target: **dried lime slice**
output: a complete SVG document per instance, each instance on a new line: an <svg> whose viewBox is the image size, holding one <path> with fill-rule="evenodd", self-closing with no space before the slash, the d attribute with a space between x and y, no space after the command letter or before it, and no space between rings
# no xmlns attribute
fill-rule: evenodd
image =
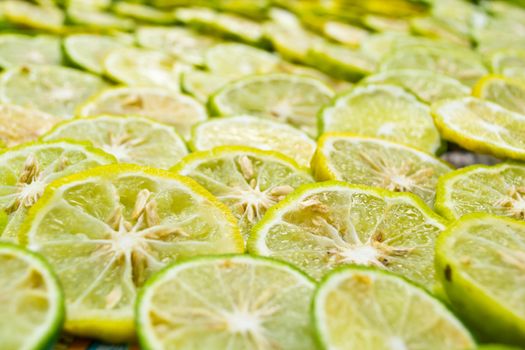
<svg viewBox="0 0 525 350"><path fill-rule="evenodd" d="M50 31L55 32L60 32L63 28L64 18L64 14L60 8L53 6L39 6L25 1L15 0L7 0L2 4L3 14L8 21L21 26Z"/></svg>
<svg viewBox="0 0 525 350"><path fill-rule="evenodd" d="M518 113L525 114L525 81L523 82L518 81L497 75L488 75L479 80L473 88L472 94L476 97L496 103L505 108Z"/></svg>
<svg viewBox="0 0 525 350"><path fill-rule="evenodd" d="M52 64L60 65L62 61L61 41L58 37L40 35L33 37L25 35L15 34L4 34L0 36L0 67L5 69L20 65L43 64L54 65Z"/></svg>
<svg viewBox="0 0 525 350"><path fill-rule="evenodd" d="M510 78L519 79L525 81L525 47L516 49L514 48L506 48L502 49L495 52L490 56L490 62L493 73L501 74Z"/></svg>
<svg viewBox="0 0 525 350"><path fill-rule="evenodd" d="M328 21L323 24L322 30L324 35L329 38L335 41L339 42L348 46L356 48L360 46L362 42L366 40L369 36L370 32L363 28L356 26L352 25L348 23L336 21Z"/></svg>
<svg viewBox="0 0 525 350"><path fill-rule="evenodd" d="M0 142L8 147L12 147L22 143L36 140L40 136L52 128L52 126L62 120L51 115L34 110L23 108L19 106L6 104L0 104Z"/></svg>
<svg viewBox="0 0 525 350"><path fill-rule="evenodd" d="M118 15L125 17L129 17L138 21L145 22L155 23L160 24L170 24L176 21L172 12L168 11L161 10L154 7L148 6L144 4L139 3L125 2L117 2L112 6L112 10Z"/></svg>
<svg viewBox="0 0 525 350"><path fill-rule="evenodd" d="M108 12L103 12L95 9L78 6L67 8L67 14L68 20L75 24L80 25L97 30L122 30L126 31L131 30L135 27L135 22L130 19L117 16Z"/></svg>
<svg viewBox="0 0 525 350"><path fill-rule="evenodd" d="M202 103L206 103L211 95L212 95L225 85L230 82L232 78L223 76L200 70L190 70L181 74L181 87L184 92L190 94Z"/></svg>
<svg viewBox="0 0 525 350"><path fill-rule="evenodd" d="M42 254L55 270L65 292L67 315L65 330L71 334L91 337L116 343L134 338L134 305L137 291L152 274L171 262L199 255L243 252L243 244L235 219L225 206L192 180L157 169L128 165L112 165L92 169L52 183L33 209L24 224L20 239L33 250Z"/></svg>
<svg viewBox="0 0 525 350"><path fill-rule="evenodd" d="M471 46L470 38L467 34L460 31L452 25L448 20L431 16L426 16L422 17L415 17L410 20L410 25L411 31L415 34L435 39L439 39L467 47Z"/></svg>
<svg viewBox="0 0 525 350"><path fill-rule="evenodd" d="M379 32L386 32L409 33L410 31L410 27L409 23L406 19L402 18L390 17L372 14L368 14L363 16L362 21L365 26L374 31Z"/></svg>

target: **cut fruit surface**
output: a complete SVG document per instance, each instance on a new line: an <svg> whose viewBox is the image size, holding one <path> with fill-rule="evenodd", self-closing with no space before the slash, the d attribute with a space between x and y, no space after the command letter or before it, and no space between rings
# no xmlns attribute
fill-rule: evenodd
<svg viewBox="0 0 525 350"><path fill-rule="evenodd" d="M60 39L57 37L43 35L34 37L16 34L5 34L0 36L0 67L5 69L20 65L44 64L45 65L60 65L62 62L62 56Z"/></svg>
<svg viewBox="0 0 525 350"><path fill-rule="evenodd" d="M9 22L17 24L26 27L50 31L53 32L60 32L63 28L64 14L60 8L53 6L39 6L25 1L13 0L7 0L2 5L3 14Z"/></svg>
<svg viewBox="0 0 525 350"><path fill-rule="evenodd" d="M40 136L52 128L56 123L60 122L61 119L45 113L35 110L27 109L19 106L6 104L0 104L0 142L8 147L12 147L22 143L36 140Z"/></svg>
<svg viewBox="0 0 525 350"><path fill-rule="evenodd" d="M508 77L525 81L525 47L520 49L507 48L499 50L493 53L490 58L491 68L494 73L501 74Z"/></svg>
<svg viewBox="0 0 525 350"><path fill-rule="evenodd" d="M120 30L127 31L133 29L135 25L134 21L128 18L120 17L108 12L103 12L99 10L91 8L87 8L84 6L69 6L67 12L68 20L75 24L83 26L95 31L107 31Z"/></svg>
<svg viewBox="0 0 525 350"><path fill-rule="evenodd" d="M189 70L181 74L181 87L183 91L191 95L202 103L207 103L208 99L212 95L225 85L230 82L232 78L222 76L201 70Z"/></svg>
<svg viewBox="0 0 525 350"><path fill-rule="evenodd" d="M476 97L493 102L507 109L517 113L525 114L525 82L516 81L503 76L493 75L488 75L480 80L473 88L472 94Z"/></svg>

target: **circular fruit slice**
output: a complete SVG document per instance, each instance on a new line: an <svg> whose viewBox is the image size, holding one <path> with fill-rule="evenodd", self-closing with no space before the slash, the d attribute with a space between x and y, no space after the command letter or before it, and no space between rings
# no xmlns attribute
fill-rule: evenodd
<svg viewBox="0 0 525 350"><path fill-rule="evenodd" d="M158 121L167 124L174 126L181 135L186 138L190 138L191 127L197 123L207 119L207 113L205 108L199 102L188 96L166 90L161 88L151 87L121 87L107 89L96 95L87 101L77 109L78 116L95 116L103 114L108 114L120 116L125 116L130 115L147 117Z"/></svg>
<svg viewBox="0 0 525 350"><path fill-rule="evenodd" d="M261 118L246 116L233 116L235 117L213 119L198 125L193 129L190 147L196 151L208 150L219 146L234 145L251 147L264 150L271 150L279 152L293 159L302 166L308 166L316 148L316 143L304 133L288 125Z"/></svg>
<svg viewBox="0 0 525 350"><path fill-rule="evenodd" d="M75 107L80 103L107 85L103 80L96 76L73 69L57 66L35 65L31 66L18 66L5 71L0 77L0 102L14 104L48 113L63 119L72 118Z"/></svg>
<svg viewBox="0 0 525 350"><path fill-rule="evenodd" d="M52 126L59 122L60 119L48 114L33 110L23 108L19 106L6 104L0 104L0 142L9 148L19 144L35 140L40 136L52 128Z"/></svg>
<svg viewBox="0 0 525 350"><path fill-rule="evenodd" d="M171 266L153 277L145 286L139 296L137 308L137 326L141 347L148 350L177 349L228 349L232 350L255 349L273 349L312 350L316 349L310 322L309 311L315 284L301 272L293 267L273 260L242 255L198 258Z"/></svg>
<svg viewBox="0 0 525 350"><path fill-rule="evenodd" d="M344 22L334 21L328 21L323 24L322 29L324 35L329 38L335 41L346 45L350 47L358 48L369 36L370 32L360 27L349 24Z"/></svg>
<svg viewBox="0 0 525 350"><path fill-rule="evenodd" d="M411 94L399 87L391 85L371 85L369 86L357 87L335 99L333 103L322 110L320 114L320 133L334 131L344 131L365 136L377 137L409 145L427 152L434 153L440 148L441 142L440 136L436 128L428 107L419 101Z"/></svg>
<svg viewBox="0 0 525 350"><path fill-rule="evenodd" d="M120 162L151 166L167 169L175 164L188 153L185 143L172 127L144 118L131 116L127 117L108 116L103 115L89 118L79 118L59 124L48 133L41 138L47 141L64 139L78 141L86 141L114 156Z"/></svg>
<svg viewBox="0 0 525 350"><path fill-rule="evenodd" d="M202 103L206 103L211 95L212 95L225 85L230 82L233 78L226 77L200 70L190 70L181 74L181 87L183 91L190 94Z"/></svg>
<svg viewBox="0 0 525 350"><path fill-rule="evenodd" d="M417 197L408 193L395 193L380 189L337 182L325 182L303 186L268 211L264 217L254 229L248 242L250 252L264 256L274 257L294 264L316 279L320 279L325 273L337 266L348 264L375 266L401 274L431 289L434 284L433 250L435 240L445 226L445 221L433 212Z"/></svg>
<svg viewBox="0 0 525 350"><path fill-rule="evenodd" d="M501 74L508 77L525 81L525 48L517 49L510 49L507 48L496 51L490 57L490 62L493 73Z"/></svg>
<svg viewBox="0 0 525 350"><path fill-rule="evenodd" d="M0 182L0 209L9 215L8 222L1 235L2 240L16 241L19 228L26 215L29 208L33 206L40 197L48 184L58 178L90 168L115 162L113 157L96 149L87 146L65 142L51 142L25 145L9 149L0 154L0 172L2 176Z"/></svg>
<svg viewBox="0 0 525 350"><path fill-rule="evenodd" d="M269 118L282 122L286 122L304 131L312 137L317 136L316 117L318 112L322 105L328 102L333 97L333 91L317 79L301 76L297 76L286 74L270 74L248 77L228 84L211 97L210 104L215 113L222 115L248 114L260 117Z"/></svg>
<svg viewBox="0 0 525 350"><path fill-rule="evenodd" d="M469 213L483 212L525 220L525 166L519 163L512 163L508 162L492 166L475 165L452 172L439 179L436 201L436 208L439 213L451 220L455 220Z"/></svg>
<svg viewBox="0 0 525 350"><path fill-rule="evenodd" d="M121 30L125 31L132 30L136 23L130 19L120 17L108 12L104 12L94 9L87 8L84 6L69 6L67 12L68 20L75 24L83 26L93 30L104 30L108 31L115 30Z"/></svg>
<svg viewBox="0 0 525 350"><path fill-rule="evenodd" d="M117 2L112 6L112 10L118 15L131 18L138 21L145 22L155 23L160 24L172 24L175 20L173 14L169 11L164 11L144 4L127 2Z"/></svg>
<svg viewBox="0 0 525 350"><path fill-rule="evenodd" d="M114 37L94 34L74 34L65 38L63 44L65 52L69 60L79 67L96 74L103 74L104 72L103 61L106 55L113 49L125 46L121 41Z"/></svg>
<svg viewBox="0 0 525 350"><path fill-rule="evenodd" d="M2 3L3 14L8 21L15 24L25 27L46 30L54 32L60 32L63 28L64 14L60 8L53 6L40 6L23 1L13 0L9 0Z"/></svg>
<svg viewBox="0 0 525 350"><path fill-rule="evenodd" d="M525 81L522 83L502 76L494 75L488 75L480 80L473 88L472 94L476 97L496 103L507 109L518 113L525 114Z"/></svg>
<svg viewBox="0 0 525 350"><path fill-rule="evenodd" d="M359 83L368 85L375 84L390 84L400 86L416 96L422 101L429 104L443 99L456 98L470 95L471 89L453 78L437 73L430 71L415 69L403 69L399 70L393 70L382 72L369 76Z"/></svg>
<svg viewBox="0 0 525 350"><path fill-rule="evenodd" d="M171 170L192 178L209 191L222 202L227 205L238 220L241 231L246 240L252 228L262 217L269 208L278 202L300 185L313 182L311 175L306 171L300 168L295 161L276 152L264 151L248 147L232 146L223 146L209 151L193 153L186 157Z"/></svg>
<svg viewBox="0 0 525 350"><path fill-rule="evenodd" d="M523 143L523 135L525 131L525 116L508 110L494 103L471 97L466 97L461 99L447 100L433 104L432 109L436 125L445 139L452 141L467 149L481 153L488 153L500 158L513 158L525 160L525 147Z"/></svg>
<svg viewBox="0 0 525 350"><path fill-rule="evenodd" d="M48 265L42 258L15 245L0 243L0 290L2 297L2 303L0 303L0 336L2 340L2 349L41 349L52 348L59 335L64 319L64 301L62 292L55 276Z"/></svg>
<svg viewBox="0 0 525 350"><path fill-rule="evenodd" d="M439 159L410 147L378 139L357 136L346 133L326 133L319 139L318 146L312 162L312 168L316 179L320 181L329 180L338 180L350 183L379 187L398 192L412 192L424 200L429 206L433 207L437 183L440 176L451 171L451 167Z"/></svg>
<svg viewBox="0 0 525 350"><path fill-rule="evenodd" d="M380 349L399 350L416 350L420 349L433 350L447 349L452 350L467 350L476 347L475 342L467 330L444 305L421 289L399 277L382 271L355 267L346 267L333 272L320 285L315 295L312 310L318 338L323 349L349 349L372 350Z"/></svg>
<svg viewBox="0 0 525 350"><path fill-rule="evenodd" d="M525 341L524 269L525 263L525 222L486 214L470 214L453 223L439 238L436 247L436 267L438 275L443 284L448 297L457 313L470 325L489 339L515 345L523 345Z"/></svg>
<svg viewBox="0 0 525 350"><path fill-rule="evenodd" d="M0 67L5 69L21 65L41 64L60 65L62 61L61 43L58 37L40 35L35 37L25 35L13 34L4 34L0 36Z"/></svg>
<svg viewBox="0 0 525 350"><path fill-rule="evenodd" d="M30 213L21 232L21 241L47 258L57 274L65 293L67 313L65 330L74 335L93 337L115 343L129 340L134 336L133 307L137 291L152 274L171 262L199 255L243 252L243 243L235 219L225 206L192 180L157 169L128 165L113 165L89 170L55 182L48 187L44 195Z"/></svg>

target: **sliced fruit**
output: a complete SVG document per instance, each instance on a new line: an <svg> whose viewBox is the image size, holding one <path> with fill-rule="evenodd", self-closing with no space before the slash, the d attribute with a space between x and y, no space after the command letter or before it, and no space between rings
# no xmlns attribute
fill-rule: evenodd
<svg viewBox="0 0 525 350"><path fill-rule="evenodd" d="M522 346L525 342L525 306L523 302L524 289L525 223L511 219L485 214L470 214L453 223L439 238L436 247L436 268L452 306L465 322L491 340Z"/></svg>
<svg viewBox="0 0 525 350"><path fill-rule="evenodd" d="M300 168L295 161L276 152L258 150L253 148L236 146L223 146L207 151L192 153L179 162L172 170L182 175L192 178L209 191L222 202L227 205L238 220L241 231L246 240L252 228L263 216L269 208L278 202L300 185L313 182L311 175L305 170Z"/></svg>
<svg viewBox="0 0 525 350"><path fill-rule="evenodd" d="M312 162L312 168L317 181L338 180L354 184L359 184L384 188L396 192L411 192L422 198L428 206L433 207L438 178L452 170L448 164L428 154L407 146L379 139L357 136L347 133L328 133L322 135L318 142L318 146Z"/></svg>
<svg viewBox="0 0 525 350"><path fill-rule="evenodd" d="M415 17L410 20L410 26L411 30L414 34L436 39L439 39L447 41L467 47L471 46L470 37L466 34L459 30L446 19L432 16L425 16L421 17Z"/></svg>
<svg viewBox="0 0 525 350"><path fill-rule="evenodd" d="M345 131L364 136L378 137L384 139L409 145L427 152L433 153L437 151L441 144L440 136L434 124L429 108L424 104L418 101L416 97L399 87L391 85L369 85L355 88L346 93L342 94L320 112L320 133L335 131Z"/></svg>
<svg viewBox="0 0 525 350"><path fill-rule="evenodd" d="M152 23L163 24L172 24L175 20L173 13L168 11L160 10L154 7L148 6L144 4L139 3L125 2L117 2L112 6L112 10L118 15L125 17L129 17L138 21L148 22Z"/></svg>
<svg viewBox="0 0 525 350"><path fill-rule="evenodd" d="M60 119L51 115L34 110L27 109L19 106L6 104L0 104L0 142L9 148L19 144L35 140L41 135L48 131L54 125L60 121Z"/></svg>
<svg viewBox="0 0 525 350"><path fill-rule="evenodd" d="M211 348L236 350L251 349L268 349L313 350L317 348L314 340L309 317L309 308L314 290L315 284L301 272L293 267L273 260L240 255L199 258L174 265L154 276L141 291L137 306L137 325L141 347L145 349L178 349L182 350Z"/></svg>
<svg viewBox="0 0 525 350"><path fill-rule="evenodd" d="M510 78L519 79L525 81L525 46L524 48L514 49L505 48L497 51L492 54L490 58L490 62L493 73L501 74Z"/></svg>
<svg viewBox="0 0 525 350"><path fill-rule="evenodd" d="M445 227L445 221L429 209L420 198L408 193L396 193L376 188L356 185L333 181L306 185L297 190L267 212L265 216L253 230L248 243L248 248L251 253L277 258L294 264L318 280L329 271L340 265L353 264L373 266L389 270L402 275L432 290L434 283L434 262L433 253L435 239Z"/></svg>
<svg viewBox="0 0 525 350"><path fill-rule="evenodd" d="M218 146L234 145L251 147L264 150L271 150L279 152L293 159L302 166L308 166L316 148L315 142L304 133L288 125L261 118L249 116L233 116L233 117L213 119L198 125L193 129L190 147L195 151L209 150Z"/></svg>
<svg viewBox="0 0 525 350"><path fill-rule="evenodd" d="M503 76L495 75L489 75L482 78L473 88L472 94L476 97L496 103L505 108L518 113L525 114L525 80L522 84L522 82L510 79Z"/></svg>
<svg viewBox="0 0 525 350"><path fill-rule="evenodd" d="M117 16L108 12L103 12L95 9L91 9L77 6L78 7L68 7L67 12L68 20L75 24L80 25L97 30L122 30L126 31L135 28L135 22L130 19Z"/></svg>
<svg viewBox="0 0 525 350"><path fill-rule="evenodd" d="M54 32L59 32L63 29L64 13L58 7L52 6L39 6L25 1L13 0L7 0L2 4L3 14L8 21L15 24L26 27L51 31Z"/></svg>
<svg viewBox="0 0 525 350"><path fill-rule="evenodd" d="M137 291L152 274L171 262L199 255L243 252L243 243L235 219L225 206L192 180L157 169L128 165L112 165L83 172L52 183L30 213L21 232L20 240L45 257L56 271L65 293L67 313L65 329L70 334L95 338L117 343L130 340L134 335L133 307Z"/></svg>
<svg viewBox="0 0 525 350"><path fill-rule="evenodd" d="M62 62L62 56L60 39L57 37L40 35L35 37L25 35L13 34L4 34L0 36L0 67L5 69L20 65L43 64L54 65L52 64L60 65Z"/></svg>
<svg viewBox="0 0 525 350"><path fill-rule="evenodd" d="M318 112L322 105L328 102L333 97L333 91L320 81L312 78L287 74L269 74L249 77L235 81L225 86L210 98L210 106L216 114L223 115L248 114L260 117L268 118L282 122L286 122L293 126L297 127L313 137L317 136L316 117Z"/></svg>
<svg viewBox="0 0 525 350"><path fill-rule="evenodd" d="M0 209L9 215L8 222L1 235L0 239L5 240L16 241L19 228L26 216L28 211L42 195L47 185L57 179L90 168L115 162L114 158L108 154L88 146L63 142L50 142L25 145L9 149L0 154L0 173L2 174L0 183L1 187L0 194Z"/></svg>
<svg viewBox="0 0 525 350"><path fill-rule="evenodd" d="M359 47L361 43L366 40L370 36L370 32L360 27L354 26L350 24L344 22L334 21L328 21L323 24L322 30L324 35L331 39L346 45L350 47Z"/></svg>
<svg viewBox="0 0 525 350"><path fill-rule="evenodd" d="M432 108L436 125L445 139L452 141L467 149L482 153L488 153L497 157L508 158L525 159L525 149L522 136L525 131L525 115L512 112L494 103L471 97L467 97L459 99L449 100L436 103Z"/></svg>
<svg viewBox="0 0 525 350"><path fill-rule="evenodd" d="M120 116L125 116L130 115L147 117L158 121L167 124L174 126L181 135L186 138L190 137L191 127L197 123L207 119L207 113L205 108L199 102L188 96L166 90L159 87L118 87L104 90L100 93L88 100L77 109L77 115L82 116L95 116L103 114L108 114Z"/></svg>
<svg viewBox="0 0 525 350"><path fill-rule="evenodd" d="M63 119L72 118L75 107L81 102L108 85L103 80L96 76L73 69L57 66L37 65L27 66L23 65L6 70L0 77L0 102L19 105L31 109L36 109Z"/></svg>
<svg viewBox="0 0 525 350"><path fill-rule="evenodd" d="M429 104L444 99L456 98L470 95L471 89L457 80L448 76L430 71L417 69L403 69L399 70L391 70L370 75L359 83L368 85L375 84L388 84L397 85L403 88L418 97L421 101Z"/></svg>
<svg viewBox="0 0 525 350"><path fill-rule="evenodd" d="M362 20L364 25L370 29L377 32L391 32L408 33L410 30L409 22L405 18L400 18L390 17L372 14L366 14Z"/></svg>
<svg viewBox="0 0 525 350"><path fill-rule="evenodd" d="M190 70L181 74L181 87L184 92L190 94L202 103L206 103L211 95L212 95L225 85L230 82L233 78L226 77L200 70Z"/></svg>
<svg viewBox="0 0 525 350"><path fill-rule="evenodd" d="M387 349L466 350L475 348L475 342L469 332L442 303L421 289L399 277L382 271L353 267L346 267L333 272L320 285L315 295L312 309L313 317L319 341L323 349L355 349L366 350Z"/></svg>
<svg viewBox="0 0 525 350"><path fill-rule="evenodd" d="M58 337L64 320L64 299L61 289L55 276L46 262L38 256L15 245L0 243L0 280L2 300L0 304L0 334L3 349L40 349L51 348Z"/></svg>

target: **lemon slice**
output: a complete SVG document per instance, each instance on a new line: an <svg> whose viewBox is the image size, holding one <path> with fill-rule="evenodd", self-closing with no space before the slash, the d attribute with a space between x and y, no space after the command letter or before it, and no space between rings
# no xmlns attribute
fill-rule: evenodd
<svg viewBox="0 0 525 350"><path fill-rule="evenodd" d="M248 114L288 123L304 131L314 138L317 134L317 114L322 105L328 102L333 97L333 91L319 80L307 77L287 74L269 74L248 77L233 82L225 86L210 98L210 106L218 115Z"/></svg>
<svg viewBox="0 0 525 350"><path fill-rule="evenodd" d="M507 109L518 113L525 114L525 82L516 81L503 76L493 75L488 75L480 80L473 88L472 94L476 97L496 103Z"/></svg>
<svg viewBox="0 0 525 350"><path fill-rule="evenodd" d="M98 94L94 96L78 107L77 111L77 115L82 116L95 116L103 114L108 114L122 116L130 115L147 117L166 124L174 126L179 133L185 138L189 138L191 127L197 123L207 119L207 112L203 105L194 99L188 96L166 90L159 87L118 87L104 90Z"/></svg>
<svg viewBox="0 0 525 350"><path fill-rule="evenodd" d="M96 76L73 69L57 66L33 65L31 66L19 66L6 70L0 77L0 102L19 105L31 109L36 109L63 119L72 118L74 109L77 105L107 85L103 80Z"/></svg>
<svg viewBox="0 0 525 350"><path fill-rule="evenodd" d="M177 349L182 350L215 348L235 350L254 349L291 349L312 350L317 349L310 323L309 310L315 284L301 272L290 266L273 260L247 256L201 257L175 265L154 276L146 285L140 294L137 309L137 321L140 344L143 349Z"/></svg>
<svg viewBox="0 0 525 350"><path fill-rule="evenodd" d="M335 131L345 131L364 136L377 137L392 141L406 144L431 153L437 152L441 144L440 136L434 124L429 108L424 104L418 101L416 97L399 87L391 85L369 85L355 88L346 93L339 95L332 104L324 108L319 115L320 121L320 133Z"/></svg>
<svg viewBox="0 0 525 350"><path fill-rule="evenodd" d="M64 298L56 277L48 265L42 258L15 245L0 243L0 280L2 299L0 306L0 337L2 341L2 348L10 350L21 349L39 349L52 348L60 332L64 319Z"/></svg>
<svg viewBox="0 0 525 350"><path fill-rule="evenodd" d="M248 243L248 248L251 253L277 258L294 264L318 280L329 271L340 265L353 264L374 266L398 273L430 289L434 286L434 275L433 252L436 238L445 227L445 221L433 212L417 197L408 193L397 193L375 188L348 184L341 182L324 182L302 186L268 211L264 217L253 230Z"/></svg>
<svg viewBox="0 0 525 350"><path fill-rule="evenodd" d="M133 308L137 291L151 275L170 262L194 256L225 253L242 253L243 243L234 218L224 205L191 180L157 169L128 165L113 165L94 169L65 178L50 185L36 206L31 210L22 230L20 238L22 242L45 257L57 273L65 294L67 314L65 330L73 335L86 336L116 343L131 339L134 335Z"/></svg>
<svg viewBox="0 0 525 350"><path fill-rule="evenodd" d="M192 178L209 191L222 202L227 205L238 220L241 231L246 240L252 228L263 216L267 210L278 202L300 185L313 182L311 175L305 170L300 168L295 161L276 152L264 151L248 147L232 146L224 146L207 151L192 153L175 166L172 170L182 175Z"/></svg>
<svg viewBox="0 0 525 350"><path fill-rule="evenodd" d="M440 236L436 248L436 269L454 309L471 327L482 334L485 338L512 345L523 345L525 341L525 307L523 301L523 279L525 248L525 222L486 214L470 214L455 222Z"/></svg>
<svg viewBox="0 0 525 350"><path fill-rule="evenodd" d="M6 104L0 104L0 142L9 148L19 144L35 140L54 126L60 119L48 114L33 110L23 108L19 106Z"/></svg>
<svg viewBox="0 0 525 350"><path fill-rule="evenodd" d="M115 162L113 157L99 150L83 145L64 142L51 142L30 144L8 149L0 154L1 189L0 194L0 209L8 214L8 222L0 237L3 240L16 241L19 228L26 216L28 211L40 197L49 183L61 177L72 174L90 168Z"/></svg>
<svg viewBox="0 0 525 350"><path fill-rule="evenodd" d="M423 199L429 206L433 207L437 183L439 177L451 171L451 167L439 159L410 147L375 138L361 137L346 133L326 133L318 140L318 147L312 162L312 168L317 180L338 180L350 183L379 187L396 192L411 192Z"/></svg>
<svg viewBox="0 0 525 350"><path fill-rule="evenodd" d="M493 73L501 74L510 78L519 79L525 81L525 47L517 49L512 49L506 48L499 50L495 51L490 57L490 62Z"/></svg>
<svg viewBox="0 0 525 350"><path fill-rule="evenodd" d="M120 17L108 12L103 12L96 9L92 9L81 6L75 6L73 7L68 7L67 12L68 20L75 24L84 26L93 30L125 30L123 31L132 30L135 26L135 22L131 19Z"/></svg>
<svg viewBox="0 0 525 350"><path fill-rule="evenodd" d="M475 348L475 342L469 332L444 305L421 289L399 277L382 271L355 267L346 267L331 273L320 285L315 295L312 310L319 341L323 349L346 349L375 350L380 349L399 350L403 349L450 350L466 350Z"/></svg>
<svg viewBox="0 0 525 350"><path fill-rule="evenodd" d="M112 7L113 12L123 17L128 17L138 21L155 23L160 24L165 24L165 25L173 23L175 19L172 13L168 11L160 10L154 7L148 6L144 4L127 2L116 2Z"/></svg>
<svg viewBox="0 0 525 350"><path fill-rule="evenodd" d="M271 150L279 152L293 159L302 166L308 166L316 148L315 142L304 133L288 125L261 118L249 116L235 116L233 117L213 119L197 125L193 130L190 146L193 150L198 151L208 150L216 147L229 145L246 146L264 150Z"/></svg>
<svg viewBox="0 0 525 350"><path fill-rule="evenodd" d="M8 21L21 26L44 30L55 32L59 32L62 30L65 16L60 8L53 6L39 6L25 1L13 0L7 0L2 4L3 14Z"/></svg>
<svg viewBox="0 0 525 350"><path fill-rule="evenodd" d="M211 95L212 95L225 85L233 80L231 77L227 77L200 70L190 70L181 74L181 87L183 91L191 95L201 102L206 103Z"/></svg>
<svg viewBox="0 0 525 350"><path fill-rule="evenodd" d="M460 99L448 100L436 103L432 108L436 124L444 138L458 144L467 149L483 153L488 153L497 157L523 159L525 160L525 147L522 136L525 131L525 115L512 112L493 103L471 97L467 97Z"/></svg>
<svg viewBox="0 0 525 350"><path fill-rule="evenodd" d="M27 65L36 64L60 65L62 62L62 56L60 39L56 37L42 35L33 37L17 34L4 34L0 36L0 67L5 69L20 65L29 64Z"/></svg>

